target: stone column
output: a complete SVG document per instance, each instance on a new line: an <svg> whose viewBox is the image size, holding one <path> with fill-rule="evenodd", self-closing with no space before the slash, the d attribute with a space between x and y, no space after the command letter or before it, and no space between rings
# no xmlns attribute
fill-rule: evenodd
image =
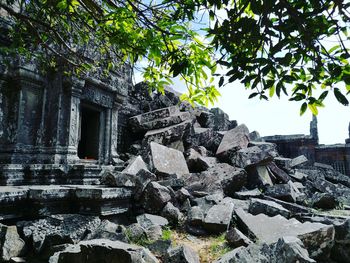
<svg viewBox="0 0 350 263"><path fill-rule="evenodd" d="M71 94L70 113L68 129L69 129L68 134L68 148L67 163L75 163L79 161L78 155L77 155L79 139L80 125L80 97L84 83L85 82L81 81L75 80L71 89Z"/></svg>

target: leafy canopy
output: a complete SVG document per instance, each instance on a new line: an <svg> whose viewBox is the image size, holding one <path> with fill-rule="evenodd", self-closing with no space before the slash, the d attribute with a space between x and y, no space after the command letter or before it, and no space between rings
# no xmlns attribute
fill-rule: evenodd
<svg viewBox="0 0 350 263"><path fill-rule="evenodd" d="M292 100L301 102L301 115L308 107L315 115L330 91L341 104L348 105L348 100L345 95L350 92L349 36L350 8L349 1L333 0L221 0L166 0L160 1L148 0L0 0L0 12L12 21L9 33L12 43L1 47L1 52L7 54L14 52L46 59L50 56L52 65L58 59L67 61L77 72L82 74L102 68L112 70L126 64L142 71L144 79L154 87L162 91L165 85L172 84L172 78L179 77L185 81L189 94L183 95L183 99L204 104L213 103L219 95L213 76L219 76L219 87L238 80L252 91L250 98L257 96L262 99L285 93ZM87 55L86 46L101 56Z"/></svg>

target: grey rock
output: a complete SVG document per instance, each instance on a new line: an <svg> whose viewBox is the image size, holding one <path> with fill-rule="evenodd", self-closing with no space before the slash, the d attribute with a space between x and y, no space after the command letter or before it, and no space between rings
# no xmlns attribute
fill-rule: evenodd
<svg viewBox="0 0 350 263"><path fill-rule="evenodd" d="M278 155L276 149L276 145L275 145L271 143L265 143L261 142L261 143L256 142L253 146L246 148L238 150L233 157L232 162L234 164L239 167L244 168L251 166L262 165L270 163L274 158Z"/></svg>
<svg viewBox="0 0 350 263"><path fill-rule="evenodd" d="M297 262L302 263L315 263L316 261L310 258L308 252L305 248L303 244L298 238L292 237L283 237L276 242L270 245L264 244L259 245L251 244L247 247L242 246L235 249L229 252L216 261L214 263L248 263L252 262L265 263L278 263L282 262L287 263L293 263Z"/></svg>
<svg viewBox="0 0 350 263"><path fill-rule="evenodd" d="M124 242L128 242L128 240L125 227L116 224L107 220L103 220L100 225L85 237L84 240L99 239L103 239L114 240L112 241L118 240Z"/></svg>
<svg viewBox="0 0 350 263"><path fill-rule="evenodd" d="M182 178L169 178L169 179L158 181L157 182L161 185L166 187L170 187L175 190L182 188L185 184L184 179Z"/></svg>
<svg viewBox="0 0 350 263"><path fill-rule="evenodd" d="M131 174L127 174L115 171L105 171L101 176L100 183L103 185L111 186L116 187L134 187L135 185L135 176Z"/></svg>
<svg viewBox="0 0 350 263"><path fill-rule="evenodd" d="M183 246L176 247L168 251L165 261L167 263L199 263L199 257L197 253L190 247L186 245L181 245Z"/></svg>
<svg viewBox="0 0 350 263"><path fill-rule="evenodd" d="M226 232L225 238L229 245L234 248L242 246L246 247L247 246L253 243L250 241L248 237L247 237L240 231L236 228L232 228Z"/></svg>
<svg viewBox="0 0 350 263"><path fill-rule="evenodd" d="M235 192L234 197L239 199L243 199L244 200L252 198L252 197L257 198L262 196L262 194L260 190L256 188L255 189L249 190L244 190L237 192Z"/></svg>
<svg viewBox="0 0 350 263"><path fill-rule="evenodd" d="M147 248L154 254L158 257L163 258L164 258L168 250L171 249L172 244L171 240L156 240L157 241L153 242L152 243L147 245Z"/></svg>
<svg viewBox="0 0 350 263"><path fill-rule="evenodd" d="M136 219L138 223L139 224L145 229L147 229L155 225L157 225L163 227L168 225L169 223L167 219L163 217L155 215L149 214L144 214L137 216Z"/></svg>
<svg viewBox="0 0 350 263"><path fill-rule="evenodd" d="M142 225L138 223L134 223L128 226L127 227L126 234L127 232L127 237L129 241L134 243L139 241L145 238L146 238L146 232L145 228L141 226Z"/></svg>
<svg viewBox="0 0 350 263"><path fill-rule="evenodd" d="M226 231L229 227L232 219L232 215L234 207L235 206L231 203L228 203L224 204L220 204L212 206L207 212L205 217L204 220L204 225L203 225L206 230L213 233L220 233Z"/></svg>
<svg viewBox="0 0 350 263"><path fill-rule="evenodd" d="M282 206L272 201L264 200L260 199L252 198L250 204L248 212L254 215L260 214L262 213L272 217L277 215L281 215L285 217L285 218L289 218L290 216L290 211L286 209Z"/></svg>
<svg viewBox="0 0 350 263"><path fill-rule="evenodd" d="M281 262L292 263L296 262L305 263L316 263L316 261L311 258L310 257L308 252L303 243L300 239L297 238L292 236L287 236L289 237L284 237L278 240L278 242L273 246L272 247L272 257L274 262Z"/></svg>
<svg viewBox="0 0 350 263"><path fill-rule="evenodd" d="M171 224L176 225L183 221L184 220L184 216L177 207L175 207L172 203L168 202L163 209L161 213L161 215L168 219L168 220Z"/></svg>
<svg viewBox="0 0 350 263"><path fill-rule="evenodd" d="M258 131L253 131L249 133L249 137L250 141L254 142L258 142L262 141L262 139Z"/></svg>
<svg viewBox="0 0 350 263"><path fill-rule="evenodd" d="M72 245L64 250L60 252L55 253L49 260L50 263L96 263L101 262L101 258L105 262L115 262L116 258L120 263L133 263L137 262L142 263L157 263L159 262L155 257L149 250L139 246L127 244L120 241L112 241L105 239L93 239L95 240L82 241L75 245Z"/></svg>
<svg viewBox="0 0 350 263"><path fill-rule="evenodd" d="M198 152L192 148L191 148L185 153L186 157L186 161L190 172L201 172L206 170L210 167L213 167L217 162L216 158L214 157L207 157L203 156Z"/></svg>
<svg viewBox="0 0 350 263"><path fill-rule="evenodd" d="M153 181L156 181L156 175L145 169L141 169L136 175L135 178L135 184L134 199L137 200L139 199L149 183Z"/></svg>
<svg viewBox="0 0 350 263"><path fill-rule="evenodd" d="M98 217L90 216L86 216L75 214L66 214L64 215L53 215L49 217L44 219L40 219L32 222L24 222L23 225L23 230L22 230L26 240L32 240L33 244L32 243L33 247L36 252L40 252L49 247L56 245L67 243L74 243L78 242L83 239L86 235L88 233L94 232L100 225L101 221Z"/></svg>
<svg viewBox="0 0 350 263"><path fill-rule="evenodd" d="M291 178L285 171L281 169L273 162L271 162L271 163L267 165L267 167L272 174L277 178L279 182L286 183L291 180Z"/></svg>
<svg viewBox="0 0 350 263"><path fill-rule="evenodd" d="M332 209L336 208L339 204L339 203L334 196L328 193L314 193L311 198L311 203L312 207L316 208L325 209Z"/></svg>
<svg viewBox="0 0 350 263"><path fill-rule="evenodd" d="M25 247L25 243L20 237L17 231L17 227L15 226L8 226L1 224L0 225L0 261L2 262L6 261L10 261L10 259L14 257L21 256L24 251Z"/></svg>
<svg viewBox="0 0 350 263"><path fill-rule="evenodd" d="M334 227L332 226L319 223L312 223L308 222L302 223L295 219L287 219L279 215L272 217L263 214L255 215L255 216L245 212L240 208L234 210L242 230L243 228L260 241L270 244L278 241L279 238L287 236L292 236L297 237L302 241L312 257L321 256L323 252L331 247L333 241L334 231Z"/></svg>
<svg viewBox="0 0 350 263"><path fill-rule="evenodd" d="M231 166L225 163L219 163L205 171L201 173L197 173L191 174L184 176L185 184L185 188L191 192L196 191L205 191L209 193L223 192L224 190L226 194L233 195L234 191L239 191L246 183L247 177L245 171L239 168Z"/></svg>
<svg viewBox="0 0 350 263"><path fill-rule="evenodd" d="M158 240L162 238L162 227L159 225L155 225L151 226L145 230L146 232L147 239L152 242Z"/></svg>
<svg viewBox="0 0 350 263"><path fill-rule="evenodd" d="M217 194L213 194L198 198L193 199L193 202L195 206L199 206L204 212L205 213L214 205L219 204L224 198L223 194L221 193L215 193Z"/></svg>
<svg viewBox="0 0 350 263"><path fill-rule="evenodd" d="M309 163L308 159L303 155L299 155L301 156L296 157L291 160L290 166L291 168L295 168L302 167L302 166L307 164Z"/></svg>
<svg viewBox="0 0 350 263"><path fill-rule="evenodd" d="M230 159L231 156L236 152L241 149L247 148L249 141L249 130L243 123L235 128L230 130L226 132L216 152L216 154L219 158L224 159Z"/></svg>
<svg viewBox="0 0 350 263"><path fill-rule="evenodd" d="M292 188L290 184L277 184L279 185L274 185L267 188L265 192L265 195L273 197L284 201L291 202L295 202L297 198L297 193L293 187Z"/></svg>
<svg viewBox="0 0 350 263"><path fill-rule="evenodd" d="M182 152L164 146L153 142L150 143L151 157L151 161L154 168L155 173L159 176L164 177L168 177L169 175L176 174L179 176L190 173L189 172L184 156L183 156Z"/></svg>
<svg viewBox="0 0 350 263"><path fill-rule="evenodd" d="M350 262L350 219L348 219L341 223L337 223L334 225L335 231L334 241L334 245L331 252L331 258L337 262L342 262L346 263Z"/></svg>
<svg viewBox="0 0 350 263"><path fill-rule="evenodd" d="M187 217L187 223L194 226L201 226L204 220L204 211L198 206L193 206L189 211Z"/></svg>
<svg viewBox="0 0 350 263"><path fill-rule="evenodd" d="M223 137L223 134L214 130L210 128L204 128L196 127L194 128L194 132L190 137L190 144L193 146L203 146L210 151L214 153L216 152L220 144Z"/></svg>
<svg viewBox="0 0 350 263"><path fill-rule="evenodd" d="M271 178L271 174L272 175L267 168L267 166L254 166L256 167L251 167L247 169L248 173L249 186L258 187L264 188L268 186L273 186L273 182Z"/></svg>
<svg viewBox="0 0 350 263"><path fill-rule="evenodd" d="M176 116L180 114L179 108L176 106L171 106L173 107L168 107L159 109L135 116L129 119L129 127L135 132L136 132L158 128L165 127L171 125L171 122L164 123L165 125L166 126L157 127L152 127L152 123L156 126L157 126L156 121L168 118L172 116Z"/></svg>
<svg viewBox="0 0 350 263"><path fill-rule="evenodd" d="M147 170L148 168L146 164L143 160L141 156L139 155L129 163L127 167L121 172L123 173L132 175L136 175L141 169Z"/></svg>
<svg viewBox="0 0 350 263"><path fill-rule="evenodd" d="M144 138L144 143L148 143L153 142L168 146L172 148L178 148L178 147L180 143L180 146L183 141L187 141L189 136L193 133L193 120L187 120L178 124L163 128L148 131L145 135Z"/></svg>
<svg viewBox="0 0 350 263"><path fill-rule="evenodd" d="M172 198L170 190L166 187L163 186L156 182L150 182L147 186L142 196L140 201L142 206L147 212L156 214L160 212L163 209L167 202L171 201Z"/></svg>
<svg viewBox="0 0 350 263"><path fill-rule="evenodd" d="M176 191L175 195L176 195L177 200L181 203L183 203L186 199L191 198L191 194L184 188L179 189L181 190Z"/></svg>
<svg viewBox="0 0 350 263"><path fill-rule="evenodd" d="M279 156L274 158L274 161L278 167L286 171L290 171L291 167L292 159Z"/></svg>

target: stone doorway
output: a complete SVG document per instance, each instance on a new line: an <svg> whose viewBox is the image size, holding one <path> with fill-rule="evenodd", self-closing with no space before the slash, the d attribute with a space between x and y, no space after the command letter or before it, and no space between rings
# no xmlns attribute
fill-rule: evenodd
<svg viewBox="0 0 350 263"><path fill-rule="evenodd" d="M83 104L81 107L81 120L79 141L78 148L78 158L86 160L99 160L100 144L100 140L101 114L102 112L96 108L92 107L93 106Z"/></svg>

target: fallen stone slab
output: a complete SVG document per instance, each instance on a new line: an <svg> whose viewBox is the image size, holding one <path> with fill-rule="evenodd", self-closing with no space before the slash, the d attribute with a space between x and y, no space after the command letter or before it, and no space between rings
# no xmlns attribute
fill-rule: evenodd
<svg viewBox="0 0 350 263"><path fill-rule="evenodd" d="M133 117L129 120L129 127L131 127L132 131L135 132L139 132L152 130L167 127L178 124L184 121L192 119L190 113L186 112L180 112L178 113L172 113L174 114L168 117L159 118L146 122L141 123Z"/></svg>
<svg viewBox="0 0 350 263"><path fill-rule="evenodd" d="M142 169L143 169L147 170L148 168L146 164L143 160L141 156L140 155L138 156L130 162L128 166L122 171L122 173L131 175L135 175Z"/></svg>
<svg viewBox="0 0 350 263"><path fill-rule="evenodd" d="M276 150L276 145L271 143L259 142L255 142L252 146L238 150L232 157L231 162L236 166L243 168L245 168L249 166L264 165L270 163L274 158L278 156L278 154Z"/></svg>
<svg viewBox="0 0 350 263"><path fill-rule="evenodd" d="M100 183L103 185L114 187L134 187L136 183L135 182L135 175L120 172L114 171L104 171L100 179Z"/></svg>
<svg viewBox="0 0 350 263"><path fill-rule="evenodd" d="M138 246L129 244L119 241L113 241L105 239L93 239L95 240L82 241L75 245L70 246L64 250L56 253L49 259L49 263L95 263L99 262L103 259L104 262L115 262L117 259L124 263L133 263L137 262L144 263L157 263L159 262L151 252L147 249L143 247Z"/></svg>
<svg viewBox="0 0 350 263"><path fill-rule="evenodd" d="M195 127L194 129L194 133L190 135L189 140L189 144L193 146L203 146L210 151L214 153L216 153L217 150L220 144L223 137L223 134L214 130L210 128L205 128Z"/></svg>
<svg viewBox="0 0 350 263"><path fill-rule="evenodd" d="M186 141L188 136L193 133L193 120L188 120L178 124L163 128L159 129L151 130L146 133L144 137L144 142L146 143L155 142L164 145L170 146L174 143L179 142L176 144L185 140Z"/></svg>
<svg viewBox="0 0 350 263"><path fill-rule="evenodd" d="M225 163L219 163L205 171L201 173L197 173L189 174L184 177L185 183L185 188L191 192L196 191L205 191L209 193L222 192L224 191L226 194L232 196L234 192L239 191L242 187L246 185L247 180L247 176L246 172L242 169L235 167Z"/></svg>
<svg viewBox="0 0 350 263"><path fill-rule="evenodd" d="M17 227L15 226L5 226L7 225L0 224L0 262L6 262L10 261L11 258L21 256L24 251L25 247L25 243L20 237L17 231Z"/></svg>
<svg viewBox="0 0 350 263"><path fill-rule="evenodd" d="M44 219L40 219L35 221L27 221L19 223L19 228L22 230L25 240L32 243L35 252L39 253L48 248L57 245L68 243L76 243L83 239L88 231L94 232L100 225L101 221L98 217L90 216L86 216L75 214L65 214L61 215L52 215Z"/></svg>
<svg viewBox="0 0 350 263"><path fill-rule="evenodd" d="M278 178L279 182L286 183L291 180L291 178L285 171L281 169L273 162L271 162L271 163L267 165L267 167L270 171L275 177L276 178Z"/></svg>
<svg viewBox="0 0 350 263"><path fill-rule="evenodd" d="M291 168L295 168L302 167L302 166L307 164L309 163L308 159L303 155L299 155L301 156L296 157L291 160L290 166Z"/></svg>
<svg viewBox="0 0 350 263"><path fill-rule="evenodd" d="M232 228L226 232L225 238L228 243L231 247L236 248L242 246L246 247L251 244L254 243L240 231L236 228Z"/></svg>
<svg viewBox="0 0 350 263"><path fill-rule="evenodd" d="M182 245L169 250L165 258L165 262L168 263L199 263L199 257L196 251L195 251L190 247L187 245Z"/></svg>
<svg viewBox="0 0 350 263"><path fill-rule="evenodd" d="M255 188L256 189L248 190L240 190L242 191L235 192L234 197L240 199L244 200L252 198L258 198L262 196L262 192L259 189Z"/></svg>
<svg viewBox="0 0 350 263"><path fill-rule="evenodd" d="M275 184L277 185L269 186L265 191L265 195L273 197L284 201L291 202L296 202L298 193L295 190L290 184Z"/></svg>
<svg viewBox="0 0 350 263"><path fill-rule="evenodd" d="M114 241L119 240L117 241L128 242L128 238L126 229L124 226L115 224L116 223L111 222L108 220L103 220L99 226L88 234L84 238L84 240L99 239L106 239Z"/></svg>
<svg viewBox="0 0 350 263"><path fill-rule="evenodd" d="M220 204L212 206L207 212L203 223L204 228L209 232L214 233L220 233L225 231L229 228L232 218L232 217L234 206L232 203L227 203L225 204Z"/></svg>
<svg viewBox="0 0 350 263"><path fill-rule="evenodd" d="M314 193L310 199L311 205L313 208L328 209L335 209L339 204L340 203L336 200L335 196L328 193Z"/></svg>
<svg viewBox="0 0 350 263"><path fill-rule="evenodd" d="M166 118L180 114L180 109L176 106L171 106L173 107L169 107L158 109L159 110L150 111L146 113L135 116L130 118L128 124L131 129L135 132L145 130L145 127L143 127L144 124L151 123L157 120Z"/></svg>
<svg viewBox="0 0 350 263"><path fill-rule="evenodd" d="M269 171L266 166L262 165L263 166L251 166L246 168L247 173L248 175L247 180L248 178L247 186L250 188L255 188L264 189L268 186L273 186L273 182L271 177L272 175Z"/></svg>
<svg viewBox="0 0 350 263"><path fill-rule="evenodd" d="M295 237L283 237L273 244L268 245L263 243L259 245L251 244L247 247L242 246L235 249L223 255L222 257L215 261L215 263L230 263L234 262L241 263L246 263L250 262L259 263L293 263L297 262L304 263L313 263L317 262L310 257L308 252L305 248L301 240Z"/></svg>
<svg viewBox="0 0 350 263"><path fill-rule="evenodd" d="M206 170L210 167L213 167L217 162L216 158L214 157L207 157L203 156L193 148L190 148L189 150L185 152L187 165L191 173L192 172L201 172Z"/></svg>
<svg viewBox="0 0 350 263"><path fill-rule="evenodd" d="M216 152L216 154L219 158L224 159L230 159L232 155L236 152L241 149L247 148L249 141L249 130L243 123L235 128L230 130L226 132Z"/></svg>
<svg viewBox="0 0 350 263"><path fill-rule="evenodd" d="M151 141L150 146L151 162L154 169L155 174L161 177L168 177L173 174L177 174L175 175L180 176L190 173L189 172L183 153L177 150L173 149L167 147Z"/></svg>
<svg viewBox="0 0 350 263"><path fill-rule="evenodd" d="M153 226L159 226L163 227L168 225L169 223L167 219L163 217L155 215L149 214L144 214L137 216L136 219L138 223L139 224L145 229L147 229Z"/></svg>
<svg viewBox="0 0 350 263"><path fill-rule="evenodd" d="M327 225L319 223L312 223L308 222L302 223L295 219L287 219L279 215L272 217L270 217L264 214L254 215L245 212L241 208L235 209L235 213L239 222L241 229L245 229L249 234L254 236L258 241L270 244L278 241L278 239L287 236L292 236L297 237L302 241L312 257L315 257L320 255L324 252L322 251L330 248L332 244L334 235L334 227L331 225Z"/></svg>
<svg viewBox="0 0 350 263"><path fill-rule="evenodd" d="M252 198L250 202L250 204L248 212L253 215L264 214L265 214L272 217L277 215L281 215L286 218L290 218L290 211L286 209L281 205L272 201L265 200L261 199Z"/></svg>

